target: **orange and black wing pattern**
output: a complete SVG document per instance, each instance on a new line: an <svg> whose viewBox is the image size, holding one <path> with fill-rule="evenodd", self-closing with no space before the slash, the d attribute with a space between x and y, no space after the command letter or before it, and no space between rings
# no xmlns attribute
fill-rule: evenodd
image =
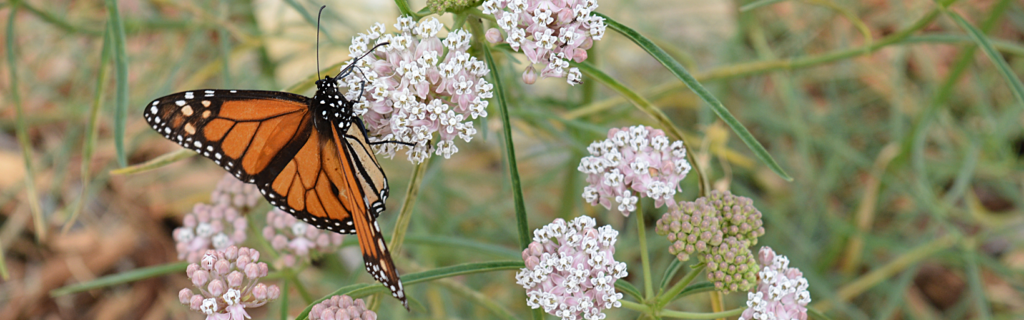
<svg viewBox="0 0 1024 320"><path fill-rule="evenodd" d="M307 97L283 92L240 90L195 90L181 92L156 99L146 106L144 117L151 127L168 139L209 158L244 182L256 183L258 178L275 176L282 163L291 159L300 143L311 135L311 119Z"/></svg>

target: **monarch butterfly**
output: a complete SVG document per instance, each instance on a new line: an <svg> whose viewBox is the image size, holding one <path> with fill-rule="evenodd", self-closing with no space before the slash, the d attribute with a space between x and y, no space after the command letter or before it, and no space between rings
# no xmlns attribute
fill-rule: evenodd
<svg viewBox="0 0 1024 320"><path fill-rule="evenodd" d="M318 228L340 233L357 235L367 271L409 309L401 281L375 218L384 210L389 188L385 175L369 145L383 142L369 143L363 120L353 115L353 105L358 102L347 100L338 90L336 81L352 73L354 62L333 78L328 76L316 81L317 90L313 98L286 92L247 90L195 90L176 93L155 99L146 108L144 116L149 125L165 137L212 160L243 182L255 184L269 203Z"/></svg>

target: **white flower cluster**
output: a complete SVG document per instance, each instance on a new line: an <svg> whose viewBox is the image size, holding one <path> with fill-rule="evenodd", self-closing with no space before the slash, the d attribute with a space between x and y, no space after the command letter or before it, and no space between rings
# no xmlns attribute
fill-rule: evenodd
<svg viewBox="0 0 1024 320"><path fill-rule="evenodd" d="M655 200L656 207L660 207L664 204L672 207L676 205L673 198L678 189L679 183L692 168L686 158L686 151L681 141L671 142L662 131L644 126L635 126L626 128L612 128L608 134L608 139L593 142L588 148L590 155L581 159L578 170L586 174L589 185L584 188L583 195L584 200L593 205L599 204L611 210L613 200L618 205L616 209L626 215L635 210L640 195L645 195Z"/></svg>
<svg viewBox="0 0 1024 320"><path fill-rule="evenodd" d="M487 116L488 99L493 96L493 86L484 78L490 73L486 64L467 52L473 35L461 29L450 31L443 41L437 35L445 27L436 18L428 18L417 23L412 17L399 17L395 26L400 33L385 33L385 24L377 23L366 32L353 38L349 53L354 57L362 56L375 44L390 43L355 63L358 69L353 76L346 77L340 86L348 88L346 99L359 101L354 105L354 114L362 117L372 141L400 141L411 145L388 143L374 145L376 152L392 157L398 149L408 148L408 159L414 163L421 163L433 153L449 158L458 151L453 139L460 138L468 143L476 133L472 120ZM438 134L440 140L434 141L434 133Z"/></svg>
<svg viewBox="0 0 1024 320"><path fill-rule="evenodd" d="M764 268L757 274L760 279L757 291L748 293L747 309L740 315L739 320L797 319L802 320L807 320L807 306L811 301L808 281L802 276L802 272L795 268L789 268L789 261L787 257L777 254L769 247L763 247L759 253L759 259Z"/></svg>
<svg viewBox="0 0 1024 320"><path fill-rule="evenodd" d="M587 58L587 50L591 48L594 41L602 38L607 28L603 18L591 13L598 8L597 0L562 0L558 1L540 0L487 0L482 3L482 13L493 15L506 36L502 38L501 33L495 28L488 31L486 38L493 43L506 42L516 51L522 50L531 63L523 74L524 82L531 84L537 79L533 64L545 65L540 73L541 77L567 77L567 82L572 85L580 83L582 76L577 68L569 68L569 59L580 63Z"/></svg>
<svg viewBox="0 0 1024 320"><path fill-rule="evenodd" d="M546 312L564 319L605 319L604 309L617 308L621 306L622 293L615 292L614 285L617 280L627 276L626 263L614 261L614 245L617 240L618 232L607 225L599 228L594 228L596 221L589 216L580 216L568 223L558 218L554 222L534 231L534 240L523 253L526 268L521 269L516 275L517 284L522 285L527 291L527 305L534 309L541 308Z"/></svg>

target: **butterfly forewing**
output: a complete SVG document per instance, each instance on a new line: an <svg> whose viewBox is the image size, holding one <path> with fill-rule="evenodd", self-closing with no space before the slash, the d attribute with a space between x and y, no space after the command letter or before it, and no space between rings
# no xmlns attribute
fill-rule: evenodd
<svg viewBox="0 0 1024 320"><path fill-rule="evenodd" d="M289 160L297 149L296 144L303 142L310 134L310 117L306 97L282 92L239 90L197 90L177 93L156 99L146 107L145 118L152 127L166 138L209 158L244 182L255 183L258 176L276 176L274 163Z"/></svg>

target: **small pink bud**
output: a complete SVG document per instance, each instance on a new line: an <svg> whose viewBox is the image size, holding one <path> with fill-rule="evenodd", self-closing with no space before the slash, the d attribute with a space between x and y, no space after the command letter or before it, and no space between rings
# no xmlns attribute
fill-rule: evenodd
<svg viewBox="0 0 1024 320"><path fill-rule="evenodd" d="M196 227L198 223L195 216L191 214L187 214L183 219L182 223L184 227L190 228L194 228Z"/></svg>
<svg viewBox="0 0 1024 320"><path fill-rule="evenodd" d="M251 261L249 256L247 255L242 255L241 251L240 250L238 259L235 262L237 268L243 270L249 265Z"/></svg>
<svg viewBox="0 0 1024 320"><path fill-rule="evenodd" d="M233 288L237 288L241 286L244 280L244 275L240 272L236 270L230 273L227 277L228 286Z"/></svg>
<svg viewBox="0 0 1024 320"><path fill-rule="evenodd" d="M201 286L206 283L209 279L209 275L207 271L205 270L198 270L193 273L193 274L191 278L192 282L196 287Z"/></svg>
<svg viewBox="0 0 1024 320"><path fill-rule="evenodd" d="M259 261L260 253L257 251L253 249L250 249L250 255L253 262L258 261Z"/></svg>
<svg viewBox="0 0 1024 320"><path fill-rule="evenodd" d="M377 314L372 311L368 310L365 310L360 317L361 320L376 320L377 318Z"/></svg>
<svg viewBox="0 0 1024 320"><path fill-rule="evenodd" d="M522 78L524 83L528 84L532 84L531 85L535 83L537 79L537 75L532 65L531 64L524 72Z"/></svg>
<svg viewBox="0 0 1024 320"><path fill-rule="evenodd" d="M190 309L195 310L199 310L203 303L204 297L201 295L192 295L190 302L189 300L189 305Z"/></svg>
<svg viewBox="0 0 1024 320"><path fill-rule="evenodd" d="M228 273L230 271L231 267L230 262L227 261L229 260L223 259L219 259L214 265L214 269L217 274L220 275L224 275Z"/></svg>
<svg viewBox="0 0 1024 320"><path fill-rule="evenodd" d="M223 281L219 279L214 279L208 284L207 291L214 296L220 296L225 293L226 287Z"/></svg>
<svg viewBox="0 0 1024 320"><path fill-rule="evenodd" d="M195 263L192 263L188 265L186 269L186 273L189 278L191 278L196 271L199 270L199 265Z"/></svg>
<svg viewBox="0 0 1024 320"><path fill-rule="evenodd" d="M248 279L256 279L260 277L259 267L257 264L251 263L244 268L245 274Z"/></svg>
<svg viewBox="0 0 1024 320"><path fill-rule="evenodd" d="M497 28L492 28L485 32L485 39L491 43L493 44L497 44L503 42L503 39L500 32Z"/></svg>
<svg viewBox="0 0 1024 320"><path fill-rule="evenodd" d="M260 277L265 277L267 276L269 272L269 268L267 264L265 263L259 263L260 273Z"/></svg>
<svg viewBox="0 0 1024 320"><path fill-rule="evenodd" d="M530 256L525 259L525 264L526 268L531 269L531 270L535 268L539 265L540 261L536 256Z"/></svg>
<svg viewBox="0 0 1024 320"><path fill-rule="evenodd" d="M267 299L268 289L266 285L262 283L258 283L253 289L252 293L254 297L258 300L265 300Z"/></svg>
<svg viewBox="0 0 1024 320"><path fill-rule="evenodd" d="M275 285L271 285L267 287L267 296L269 300L273 300L277 299L280 295L281 293L280 288Z"/></svg>
<svg viewBox="0 0 1024 320"><path fill-rule="evenodd" d="M188 304L193 296L193 292L190 289L184 288L179 291L179 302L183 304Z"/></svg>
<svg viewBox="0 0 1024 320"><path fill-rule="evenodd" d="M288 244L288 239L284 235L278 234L272 238L271 245L272 246L274 250L278 250L279 251L285 248Z"/></svg>

